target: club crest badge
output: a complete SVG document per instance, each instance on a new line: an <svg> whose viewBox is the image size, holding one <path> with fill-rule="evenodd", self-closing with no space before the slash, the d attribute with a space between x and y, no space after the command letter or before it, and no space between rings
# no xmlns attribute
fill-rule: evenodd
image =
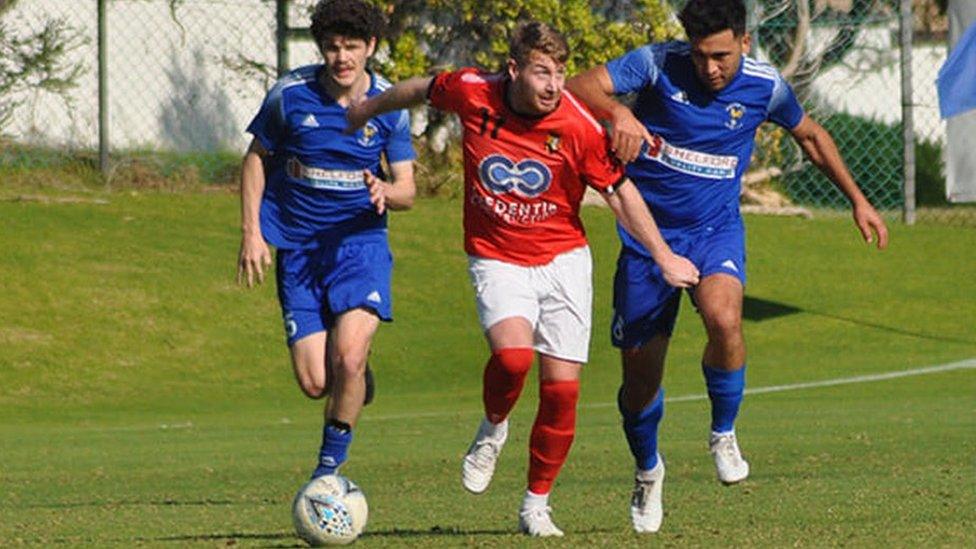
<svg viewBox="0 0 976 549"><path fill-rule="evenodd" d="M363 146L370 146L372 143L374 138L378 132L378 130L372 122L367 122L365 126L360 131L357 138L358 143Z"/></svg>
<svg viewBox="0 0 976 549"><path fill-rule="evenodd" d="M546 148L550 153L554 153L558 151L561 143L561 138L558 134L550 133L545 143Z"/></svg>
<svg viewBox="0 0 976 549"><path fill-rule="evenodd" d="M746 112L746 107L740 103L735 102L728 105L725 109L728 115L728 119L725 123L726 128L734 130L739 127Z"/></svg>

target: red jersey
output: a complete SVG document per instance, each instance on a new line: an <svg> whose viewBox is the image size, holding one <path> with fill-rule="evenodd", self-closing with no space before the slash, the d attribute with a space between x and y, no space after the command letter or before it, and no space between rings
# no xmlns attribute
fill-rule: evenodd
<svg viewBox="0 0 976 549"><path fill-rule="evenodd" d="M624 174L623 167L609 156L606 132L581 102L565 90L556 110L542 117L532 118L518 115L507 105L506 92L509 81L506 75L483 73L471 67L454 72L442 73L435 77L428 92L429 103L436 108L457 113L463 126L463 146L465 175L464 208L465 249L468 254L528 266L547 264L558 254L587 244L585 232L579 216L580 203L587 184L602 192L620 181Z"/></svg>

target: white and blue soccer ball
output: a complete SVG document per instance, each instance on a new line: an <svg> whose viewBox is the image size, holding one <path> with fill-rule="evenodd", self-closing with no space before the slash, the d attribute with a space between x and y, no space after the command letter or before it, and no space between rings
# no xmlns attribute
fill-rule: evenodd
<svg viewBox="0 0 976 549"><path fill-rule="evenodd" d="M314 479L305 484L296 494L292 507L292 518L297 535L312 546L349 544L357 539L365 527L368 516L368 506L363 492L350 480L340 475L326 475Z"/></svg>

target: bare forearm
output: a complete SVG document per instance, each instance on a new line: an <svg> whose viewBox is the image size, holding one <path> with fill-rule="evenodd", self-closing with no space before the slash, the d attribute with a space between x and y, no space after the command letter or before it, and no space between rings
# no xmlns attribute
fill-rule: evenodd
<svg viewBox="0 0 976 549"><path fill-rule="evenodd" d="M600 117L607 119L613 119L616 110L625 107L613 98L612 83L606 70L602 65L590 69L569 79L566 83L566 87L572 93L578 97Z"/></svg>
<svg viewBox="0 0 976 549"><path fill-rule="evenodd" d="M260 234L260 205L265 185L265 178L263 160L257 153L250 151L244 156L241 180L241 229L243 234Z"/></svg>
<svg viewBox="0 0 976 549"><path fill-rule="evenodd" d="M661 235L659 230L643 199L632 182L625 182L614 194L605 196L607 203L627 232L640 242L650 253L655 262L660 263L665 259L672 255L672 251Z"/></svg>
<svg viewBox="0 0 976 549"><path fill-rule="evenodd" d="M363 104L368 119L384 113L411 107L424 103L426 96L432 77L415 77L399 82L381 94L371 98Z"/></svg>

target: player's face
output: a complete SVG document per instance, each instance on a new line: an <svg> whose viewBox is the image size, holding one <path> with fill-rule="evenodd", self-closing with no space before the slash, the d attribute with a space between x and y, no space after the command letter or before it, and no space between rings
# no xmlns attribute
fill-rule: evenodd
<svg viewBox="0 0 976 549"><path fill-rule="evenodd" d="M520 65L514 60L509 59L508 66L509 75L512 79L511 98L513 107L520 112L532 115L543 115L554 111L558 106L565 82L566 74L565 65L558 62L549 56L533 50L524 64Z"/></svg>
<svg viewBox="0 0 976 549"><path fill-rule="evenodd" d="M714 92L721 90L729 84L737 72L741 63L742 54L748 53L751 41L749 34L745 33L741 36L735 36L731 28L700 39L693 40L691 44L691 55L698 77L704 85Z"/></svg>
<svg viewBox="0 0 976 549"><path fill-rule="evenodd" d="M375 37L368 41L358 38L354 38L337 35L329 35L320 46L325 61L325 65L328 78L336 85L341 88L349 88L365 75L367 61L374 51L376 42Z"/></svg>

